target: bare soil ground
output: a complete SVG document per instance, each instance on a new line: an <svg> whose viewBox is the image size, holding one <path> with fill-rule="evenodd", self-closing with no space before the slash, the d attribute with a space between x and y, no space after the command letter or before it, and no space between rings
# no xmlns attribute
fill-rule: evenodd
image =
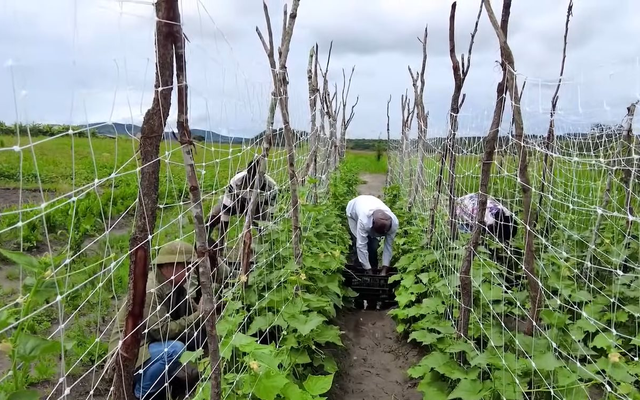
<svg viewBox="0 0 640 400"><path fill-rule="evenodd" d="M0 209L20 205L20 198L23 204L26 203L35 203L37 204L42 202L42 195L40 190L23 190L11 188L0 188ZM55 193L48 191L43 191L45 200L50 200L55 197Z"/></svg>
<svg viewBox="0 0 640 400"><path fill-rule="evenodd" d="M420 400L424 398L415 388L419 382L410 380L406 371L420 360L421 356L420 351L400 337L395 329L395 324L385 311L353 310L345 310L338 318L338 324L344 333L343 340L346 349L338 357L338 363L339 371L335 379L333 388L329 394L329 400Z"/></svg>
<svg viewBox="0 0 640 400"><path fill-rule="evenodd" d="M421 351L401 337L396 331L395 324L385 311L361 310L344 310L338 317L337 322L343 332L342 340L346 348L336 355L339 369L328 397L331 400L420 400L424 397L415 388L418 382L410 380L406 371L421 359ZM385 175L361 175L366 182L357 189L360 194L369 194L381 197L385 182Z"/></svg>
<svg viewBox="0 0 640 400"><path fill-rule="evenodd" d="M385 175L377 174L363 174L359 177L366 182L362 184L358 187L358 193L361 195L372 195L381 198L383 194L383 190L385 186L385 182L386 178Z"/></svg>

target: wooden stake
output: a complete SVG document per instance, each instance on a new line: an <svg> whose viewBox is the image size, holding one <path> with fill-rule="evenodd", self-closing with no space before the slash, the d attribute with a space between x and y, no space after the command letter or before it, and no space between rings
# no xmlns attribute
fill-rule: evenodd
<svg viewBox="0 0 640 400"><path fill-rule="evenodd" d="M156 61L155 90L152 104L145 114L141 128L139 149L141 169L140 168L138 198L133 233L130 239L130 259L128 293L126 302L127 312L124 329L123 341L114 360L114 369L113 394L115 400L134 399L133 374L140 347L146 295L146 289L150 259L150 238L155 230L158 196L160 163L159 150L171 104L171 97L173 86L173 47L171 36L172 25L168 23L172 18L171 0L159 0L155 3L156 21Z"/></svg>
<svg viewBox="0 0 640 400"><path fill-rule="evenodd" d="M418 39L422 46L422 61L420 70L414 74L410 66L407 67L411 78L414 91L414 103L416 120L418 125L418 144L417 142L418 161L416 178L411 188L408 204L409 211L412 207L416 197L424 180L424 170L426 166L426 140L428 124L428 114L425 109L424 99L425 74L427 59L427 49L428 27L425 27L422 39Z"/></svg>
<svg viewBox="0 0 640 400"><path fill-rule="evenodd" d="M520 157L518 171L518 176L523 197L523 220L525 227L525 247L523 265L529 284L529 292L531 307L525 331L529 335L533 335L534 329L537 325L540 309L544 300L542 290L537 275L535 265L535 235L532 216L536 214L532 209L532 197L530 180L528 170L528 152L524 142L525 138L523 120L520 105L520 98L518 90L514 56L504 34L501 31L492 8L490 0L483 0L487 14L497 36L503 53L503 61L506 65L507 71L507 89L513 106L515 137L516 143Z"/></svg>
<svg viewBox="0 0 640 400"><path fill-rule="evenodd" d="M177 118L178 135L182 150L194 221L196 252L198 258L199 274L203 305L202 309L207 338L210 365L212 369L210 380L211 385L210 400L221 400L221 370L218 339L216 327L217 316L215 311L216 299L212 283L212 267L217 275L218 248L210 250L208 246L201 195L192 149L193 145L188 119L188 87L186 75L185 38L183 33L178 0L172 0L173 8L174 47L175 53L177 88L177 99L178 103ZM209 251L214 251L213 257L209 257ZM212 259L214 266L209 264Z"/></svg>
<svg viewBox="0 0 640 400"><path fill-rule="evenodd" d="M573 14L573 0L569 0L566 17L563 41L563 48L560 71L558 81L551 102L550 117L547 136L545 140L545 149L540 192L538 200L538 210L541 211L543 206L545 187L548 178L553 179L553 157L549 156L554 152L555 138L555 117L559 96L558 96L564 73L566 59L567 43L570 19ZM539 213L535 215L534 226L538 224ZM545 222L542 232L547 232L547 223ZM549 188L551 197L551 185Z"/></svg>
<svg viewBox="0 0 640 400"><path fill-rule="evenodd" d="M355 101L351 108L348 118L346 109L353 75L355 71L355 64L352 69L347 83L347 81L344 69L342 69L343 79L343 85L341 98L342 112L341 127L339 155L340 159L344 158L346 150L346 133L355 115L355 108L357 105L359 100L359 96L357 96Z"/></svg>
<svg viewBox="0 0 640 400"><path fill-rule="evenodd" d="M301 230L299 222L299 214L298 181L295 165L295 148L294 137L290 123L288 103L288 86L287 61L290 49L290 45L297 16L300 0L293 0L291 12L288 13L286 3L283 10L283 25L281 41L278 51L278 62L277 69L272 39L270 45L267 46L258 28L256 28L265 49L271 67L275 98L277 98L283 124L283 129L287 151L288 170L291 195L291 218L292 224L294 260L299 266L302 261L301 236ZM271 38L272 36L268 6L263 2L266 23Z"/></svg>
<svg viewBox="0 0 640 400"><path fill-rule="evenodd" d="M466 247L460 272L460 286L461 304L457 327L457 336L467 338L469 325L470 312L473 302L472 296L473 292L471 278L471 268L482 233L485 228L485 215L489 191L489 183L491 175L491 169L498 140L500 126L502 122L504 112L507 77L507 66L504 60L501 64L503 72L503 76L496 89L496 100L491 125L485 141L480 180L480 188L478 198L478 208L472 235ZM511 0L503 0L500 28L505 38L507 37L511 6ZM504 59L503 50L501 49L502 58Z"/></svg>
<svg viewBox="0 0 640 400"><path fill-rule="evenodd" d="M390 105L392 98L390 94L386 107L387 125L386 124L387 138L387 144L386 148L387 158L387 166L386 181L385 186L390 186L391 168L391 163L390 140Z"/></svg>

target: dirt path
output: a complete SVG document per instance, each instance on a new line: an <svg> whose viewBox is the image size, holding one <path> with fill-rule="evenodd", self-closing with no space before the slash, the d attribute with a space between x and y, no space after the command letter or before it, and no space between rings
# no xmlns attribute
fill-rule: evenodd
<svg viewBox="0 0 640 400"><path fill-rule="evenodd" d="M385 175L379 174L361 174L360 178L366 182L362 184L358 187L358 193L361 195L372 195L380 198L382 197L386 179Z"/></svg>
<svg viewBox="0 0 640 400"><path fill-rule="evenodd" d="M385 311L353 310L343 310L338 317L338 324L343 332L342 339L346 348L337 355L339 371L335 378L334 385L328 397L332 400L420 400L424 397L414 389L418 384L408 378L406 371L421 359L420 351L398 335L395 324ZM361 175L366 182L358 187L359 194L369 194L381 197L385 182L385 175Z"/></svg>

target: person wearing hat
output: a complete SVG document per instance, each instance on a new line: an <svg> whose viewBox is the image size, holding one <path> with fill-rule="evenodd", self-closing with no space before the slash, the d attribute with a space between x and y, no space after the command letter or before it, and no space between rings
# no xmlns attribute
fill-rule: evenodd
<svg viewBox="0 0 640 400"><path fill-rule="evenodd" d="M151 264L152 268L149 274L146 289L146 297L143 316L141 346L136 363L134 377L134 394L138 399L161 398L168 381L175 377L179 378L189 386L196 384L199 378L197 368L186 366L182 368L180 357L188 347L194 336L193 332L198 332L201 325L202 302L197 305L189 298L186 287L187 276L196 260L192 245L182 241L173 241L163 246ZM124 334L124 327L127 314L126 301L119 310L113 329L109 344L109 353L117 353Z"/></svg>
<svg viewBox="0 0 640 400"><path fill-rule="evenodd" d="M369 195L360 195L350 201L346 208L347 217L352 241L352 253L354 248L360 265L368 274L378 269L378 253L379 239L384 236L385 240L383 249L381 275L386 275L390 266L393 251L392 247L398 227L398 220L394 213L377 197Z"/></svg>
<svg viewBox="0 0 640 400"><path fill-rule="evenodd" d="M206 223L209 233L210 238L214 228L219 227L219 235L217 246L220 249L224 249L225 236L227 231L231 216L238 215L246 215L254 187L257 179L259 179L258 166L258 156L249 163L246 169L238 173L231 178L223 196L218 204L214 207L209 216ZM278 192L278 188L276 182L269 176L265 174L263 178L259 184L258 201L255 207L253 225L259 228L256 221L266 221L270 220L273 213L272 208L276 203Z"/></svg>

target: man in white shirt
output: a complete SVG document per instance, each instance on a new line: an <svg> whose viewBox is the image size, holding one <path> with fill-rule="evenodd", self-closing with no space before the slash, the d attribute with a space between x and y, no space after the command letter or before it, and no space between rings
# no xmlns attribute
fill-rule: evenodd
<svg viewBox="0 0 640 400"><path fill-rule="evenodd" d="M358 260L362 268L369 274L379 267L377 254L380 237L385 236L385 241L383 250L381 275L386 275L392 256L392 246L398 227L398 220L394 213L377 197L369 195L360 195L349 202L346 208L347 217L352 240L352 248L355 247Z"/></svg>

